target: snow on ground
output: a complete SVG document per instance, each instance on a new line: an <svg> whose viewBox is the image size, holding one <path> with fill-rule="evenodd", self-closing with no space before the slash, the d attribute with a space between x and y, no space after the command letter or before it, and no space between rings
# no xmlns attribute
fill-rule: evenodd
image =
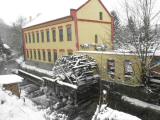
<svg viewBox="0 0 160 120"><path fill-rule="evenodd" d="M43 114L43 111L38 111L38 110L30 100L26 98L19 99L19 98L11 94L11 92L3 90L2 89L1 87L0 89L0 97L1 95L0 100L0 120L45 120L45 118Z"/></svg>
<svg viewBox="0 0 160 120"><path fill-rule="evenodd" d="M133 116L129 114L115 110L112 109L103 104L100 109L100 111L98 114L98 107L100 106L97 106L97 109L93 117L92 116L92 120L142 120L140 119L135 116Z"/></svg>
<svg viewBox="0 0 160 120"><path fill-rule="evenodd" d="M38 106L36 107L34 103L32 101L25 97L21 97L21 99L20 99L14 95L9 91L5 91L4 88L3 90L1 85L0 87L0 120L47 120L66 120L67 118L68 117L64 114L56 113L58 112L54 111L53 112L48 108L49 109L37 110ZM22 96L24 96L26 94L23 90L22 92Z"/></svg>

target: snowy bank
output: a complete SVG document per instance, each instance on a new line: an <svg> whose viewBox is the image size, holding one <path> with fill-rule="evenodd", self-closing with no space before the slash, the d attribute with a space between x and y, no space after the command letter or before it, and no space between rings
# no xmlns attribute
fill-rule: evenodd
<svg viewBox="0 0 160 120"><path fill-rule="evenodd" d="M153 110L160 111L160 106L152 104L142 101L138 100L139 99L131 98L126 96L122 96L122 98L120 98L126 102L132 103L130 104L137 106L144 108L149 108Z"/></svg>
<svg viewBox="0 0 160 120"><path fill-rule="evenodd" d="M12 94L8 91L5 91L0 88L0 97L1 95L0 100L0 120L45 120L44 115L43 117L43 113L42 111L38 111L38 110L31 101L26 98L24 99L20 99L13 95L10 95Z"/></svg>
<svg viewBox="0 0 160 120"><path fill-rule="evenodd" d="M100 112L98 113L99 106L97 106L97 109L93 117L92 116L92 120L142 120L138 118L139 117L133 116L131 115L126 113L111 109L112 108L107 107L107 105L102 105L100 109Z"/></svg>

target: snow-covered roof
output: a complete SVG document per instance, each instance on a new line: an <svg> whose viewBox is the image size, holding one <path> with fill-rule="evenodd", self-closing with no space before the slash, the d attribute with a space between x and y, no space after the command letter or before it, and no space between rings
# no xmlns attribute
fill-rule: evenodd
<svg viewBox="0 0 160 120"><path fill-rule="evenodd" d="M111 55L137 55L134 53L126 51L122 52L118 51L77 51L77 53L85 53L98 54L104 54L108 55L106 54Z"/></svg>
<svg viewBox="0 0 160 120"><path fill-rule="evenodd" d="M129 55L127 56L131 55L135 55L133 56L137 55L137 56L139 55L135 53L137 52L126 50L121 50L123 51L116 50L112 50L114 51L77 51L77 53L87 53L96 54L100 54L113 55L126 55L124 56ZM156 56L160 56L160 50L158 50L154 53L152 52L147 54L149 55L147 56L154 56L152 55Z"/></svg>
<svg viewBox="0 0 160 120"><path fill-rule="evenodd" d="M3 84L10 84L22 82L23 78L17 75L11 74L9 75L0 75L0 82L1 86Z"/></svg>
<svg viewBox="0 0 160 120"><path fill-rule="evenodd" d="M3 47L7 49L10 49L10 46L6 45L8 44L3 44Z"/></svg>
<svg viewBox="0 0 160 120"><path fill-rule="evenodd" d="M53 3L53 7L49 10L51 11L44 14L40 14L33 18L28 24L23 27L24 28L30 27L36 25L47 22L49 21L58 19L63 17L71 15L70 14L70 9L76 9L78 8L86 2L89 0L74 0L70 1L70 3L68 4L69 1L59 0L63 2L59 3L56 3L56 1L54 5ZM65 6L62 6L62 4L65 4ZM57 7L58 6L60 7Z"/></svg>

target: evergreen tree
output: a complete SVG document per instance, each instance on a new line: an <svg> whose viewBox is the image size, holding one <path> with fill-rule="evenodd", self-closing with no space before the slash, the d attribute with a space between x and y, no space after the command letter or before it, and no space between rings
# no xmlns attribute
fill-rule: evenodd
<svg viewBox="0 0 160 120"><path fill-rule="evenodd" d="M123 41L122 36L121 37L122 33L121 31L122 29L122 25L121 27L120 19L116 12L114 11L112 11L111 14L114 19L114 32L115 30L114 37L114 49L120 48Z"/></svg>
<svg viewBox="0 0 160 120"><path fill-rule="evenodd" d="M23 43L22 34L22 28L25 24L26 22L26 18L25 18L21 16L15 21L17 22L14 22L11 28L12 34L11 32L12 42L11 40L12 45L11 43L12 47L13 48L17 51L21 53L22 53L23 49L22 48L23 46L22 41Z"/></svg>
<svg viewBox="0 0 160 120"><path fill-rule="evenodd" d="M111 11L111 14L114 19L114 25L115 29L118 29L120 26L120 21L119 17L115 11L113 11L115 10Z"/></svg>

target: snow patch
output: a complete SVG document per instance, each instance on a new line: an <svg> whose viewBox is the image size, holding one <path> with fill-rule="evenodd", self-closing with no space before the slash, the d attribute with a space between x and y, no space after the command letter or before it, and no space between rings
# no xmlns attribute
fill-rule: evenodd
<svg viewBox="0 0 160 120"><path fill-rule="evenodd" d="M3 44L3 47L7 49L10 49L10 46L6 45L8 44Z"/></svg>
<svg viewBox="0 0 160 120"><path fill-rule="evenodd" d="M18 83L22 82L23 78L17 75L11 74L9 75L0 75L0 84L7 84Z"/></svg>
<svg viewBox="0 0 160 120"><path fill-rule="evenodd" d="M38 110L34 105L29 99L25 98L25 103L23 99L19 99L19 98L13 95L11 95L11 93L7 91L3 91L1 87L0 89L0 97L1 95L0 100L0 120L45 120L44 116L42 111L38 111Z"/></svg>
<svg viewBox="0 0 160 120"><path fill-rule="evenodd" d="M19 64L23 63L24 59L24 57L22 56L17 59L16 60L17 63Z"/></svg>
<svg viewBox="0 0 160 120"><path fill-rule="evenodd" d="M100 109L100 112L98 113L99 106L98 105L95 113L93 117L92 116L92 120L142 120L140 119L135 116L133 116L129 114L115 110L112 109L103 104Z"/></svg>
<svg viewBox="0 0 160 120"><path fill-rule="evenodd" d="M46 109L45 111L46 115L46 118L50 120L67 120L68 116L64 114L58 113L55 111L51 113L50 114L50 109Z"/></svg>

